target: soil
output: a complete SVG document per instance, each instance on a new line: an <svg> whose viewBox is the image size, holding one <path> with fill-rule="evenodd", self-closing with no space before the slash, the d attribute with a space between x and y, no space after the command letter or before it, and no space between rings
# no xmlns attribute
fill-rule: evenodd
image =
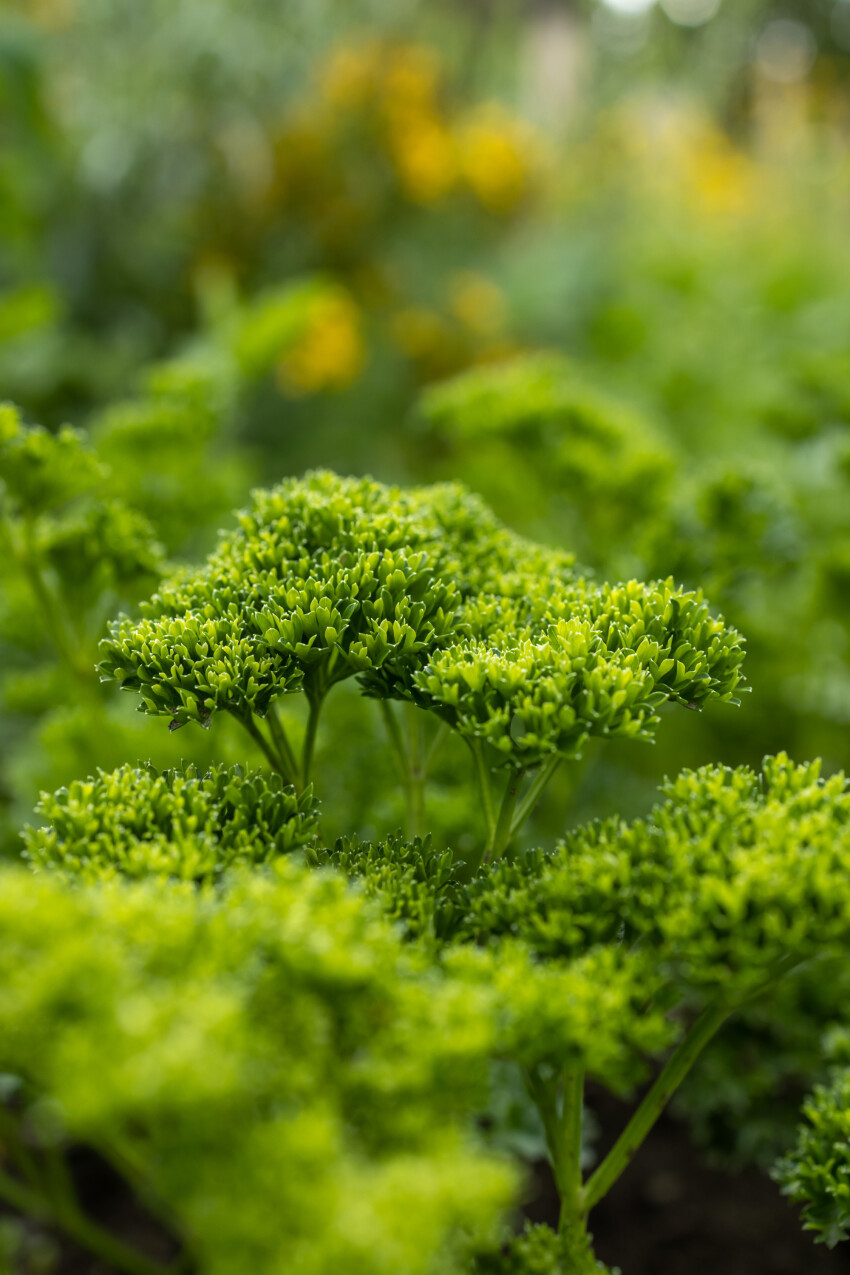
<svg viewBox="0 0 850 1275"><path fill-rule="evenodd" d="M624 1275L850 1275L850 1242L830 1251L802 1230L797 1213L766 1174L754 1168L738 1172L709 1166L690 1141L686 1126L666 1115L661 1118L623 1176L590 1216L597 1257ZM601 1092L593 1095L590 1103L601 1128L600 1149L604 1153L629 1118L629 1106ZM525 1211L530 1220L557 1223L557 1197L548 1164L536 1165L537 1196Z"/></svg>

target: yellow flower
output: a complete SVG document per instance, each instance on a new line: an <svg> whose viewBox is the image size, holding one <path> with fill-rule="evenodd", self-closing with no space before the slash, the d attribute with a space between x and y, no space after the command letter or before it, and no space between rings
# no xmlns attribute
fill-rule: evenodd
<svg viewBox="0 0 850 1275"><path fill-rule="evenodd" d="M753 193L754 164L719 131L707 128L695 140L695 144L686 157L684 168L695 202L707 212L734 213L744 212L752 205Z"/></svg>
<svg viewBox="0 0 850 1275"><path fill-rule="evenodd" d="M280 358L277 364L277 377L280 387L289 395L300 396L327 390L339 390L352 382L359 374L365 361L365 347L359 309L351 297L342 291L317 296L309 305L303 331L299 339Z"/></svg>

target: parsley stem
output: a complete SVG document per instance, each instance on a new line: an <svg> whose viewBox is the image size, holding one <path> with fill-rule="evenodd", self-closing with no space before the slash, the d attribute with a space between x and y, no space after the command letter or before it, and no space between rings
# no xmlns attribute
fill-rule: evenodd
<svg viewBox="0 0 850 1275"><path fill-rule="evenodd" d="M407 789L407 835L410 840L424 835L424 791L426 774L422 761L421 711L413 704L409 704L407 708L408 746Z"/></svg>
<svg viewBox="0 0 850 1275"><path fill-rule="evenodd" d="M586 1183L583 1195L584 1213L588 1212L609 1190L626 1168L661 1114L667 1103L688 1073L702 1050L730 1015L734 1008L725 1000L716 1000L708 1005L671 1055L666 1064L611 1150Z"/></svg>
<svg viewBox="0 0 850 1275"><path fill-rule="evenodd" d="M309 786L319 720L324 700L322 696L308 696L309 712L305 736L303 744L301 773L302 777L302 783L305 788Z"/></svg>
<svg viewBox="0 0 850 1275"><path fill-rule="evenodd" d="M294 784L297 777L297 770L292 771L287 766L284 760L271 745L254 721L250 711L241 713L231 709L231 713L246 731L263 753L271 768L280 775L286 784Z"/></svg>
<svg viewBox="0 0 850 1275"><path fill-rule="evenodd" d="M581 1156L584 1083L584 1072L581 1067L573 1066L565 1069L563 1077L563 1089L560 1119L558 1123L558 1185L561 1198L560 1223L561 1227L576 1223L583 1218Z"/></svg>
<svg viewBox="0 0 850 1275"><path fill-rule="evenodd" d="M495 827L492 833L483 861L499 858L507 848L511 841L514 812L524 771L511 768Z"/></svg>
<svg viewBox="0 0 850 1275"><path fill-rule="evenodd" d="M511 834L512 838L519 832L539 800L542 794L563 759L557 754L541 764L522 801L518 804L511 828Z"/></svg>
<svg viewBox="0 0 850 1275"><path fill-rule="evenodd" d="M297 790L301 791L300 770L275 704L270 704L267 713L267 719L272 741L281 759L284 769L290 776L289 781Z"/></svg>
<svg viewBox="0 0 850 1275"><path fill-rule="evenodd" d="M495 828L495 819L490 782L483 753L483 745L479 739L467 738L467 742L474 760L476 777L478 783L487 830L488 844L492 839Z"/></svg>

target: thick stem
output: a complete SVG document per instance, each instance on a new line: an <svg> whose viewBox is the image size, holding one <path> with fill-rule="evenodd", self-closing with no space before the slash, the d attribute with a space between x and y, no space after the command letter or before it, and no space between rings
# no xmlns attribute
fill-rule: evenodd
<svg viewBox="0 0 850 1275"><path fill-rule="evenodd" d="M558 767L562 759L559 755L555 755L540 766L522 801L518 803L511 829L511 837L515 836L520 830L538 802L542 794Z"/></svg>
<svg viewBox="0 0 850 1275"><path fill-rule="evenodd" d="M584 1071L579 1066L565 1069L563 1080L563 1089L561 1111L558 1129L559 1141L559 1166L557 1183L561 1199L560 1220L561 1229L583 1222L584 1213L582 1195L581 1146L584 1082Z"/></svg>
<svg viewBox="0 0 850 1275"><path fill-rule="evenodd" d="M164 1275L169 1269L129 1248L115 1237L103 1230L82 1213L77 1205L70 1206L66 1203L52 1202L0 1170L0 1198L24 1216L57 1226L76 1242L109 1265L130 1275Z"/></svg>
<svg viewBox="0 0 850 1275"><path fill-rule="evenodd" d="M491 836L483 861L499 858L507 848L511 840L513 819L523 772L519 770L511 769L496 823Z"/></svg>
<svg viewBox="0 0 850 1275"><path fill-rule="evenodd" d="M312 763L314 753L319 720L323 703L323 697L318 696L314 698L308 696L309 714L303 746L301 772L303 785L306 789L310 782Z"/></svg>
<svg viewBox="0 0 850 1275"><path fill-rule="evenodd" d="M284 768L290 777L289 782L299 791L301 787L300 776L300 770L283 725L278 715L276 705L272 704L267 711L267 719L273 744L282 761Z"/></svg>
<svg viewBox="0 0 850 1275"><path fill-rule="evenodd" d="M541 1116L554 1175L561 1203L560 1224L562 1230L568 1227L583 1227L585 1214L582 1197L581 1146L584 1082L584 1070L578 1066L565 1068L562 1079L560 1107L558 1101L559 1077L543 1078L537 1069L526 1075L528 1090Z"/></svg>
<svg viewBox="0 0 850 1275"><path fill-rule="evenodd" d="M495 827L495 818L490 781L483 752L483 746L480 740L468 737L467 742L474 760L476 777L482 802L482 807L486 821L488 845L492 838Z"/></svg>
<svg viewBox="0 0 850 1275"><path fill-rule="evenodd" d="M691 1068L702 1050L729 1016L733 1008L725 1002L718 1001L708 1005L670 1057L660 1074L611 1150L589 1179L584 1189L584 1212L588 1211L604 1196L626 1168L672 1096Z"/></svg>

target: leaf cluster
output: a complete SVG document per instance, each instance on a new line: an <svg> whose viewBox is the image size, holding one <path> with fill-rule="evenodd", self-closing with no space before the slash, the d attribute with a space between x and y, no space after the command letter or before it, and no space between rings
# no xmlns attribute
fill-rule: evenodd
<svg viewBox="0 0 850 1275"><path fill-rule="evenodd" d="M52 794L42 793L36 812L46 820L49 826L24 830L25 856L35 868L71 874L89 882L119 875L132 878L153 876L198 882L216 880L234 864L259 865L312 843L315 837L319 817L310 789L300 795L284 785L277 774L214 766L204 773L192 765L159 773L152 767L136 768L126 765L111 773L76 781Z"/></svg>
<svg viewBox="0 0 850 1275"><path fill-rule="evenodd" d="M839 1068L829 1083L817 1086L803 1106L804 1123L799 1129L796 1144L788 1155L782 1158L774 1169L774 1176L793 1203L802 1204L802 1216L805 1228L816 1232L818 1240L831 1247L850 1236L850 1069Z"/></svg>
<svg viewBox="0 0 850 1275"><path fill-rule="evenodd" d="M102 675L141 695L143 711L170 716L174 726L192 720L205 724L222 708L242 719L265 715L276 697L300 690L318 704L335 683L356 674L366 695L405 699L432 710L471 743L492 745L496 759L523 771L553 756L575 756L590 734L650 738L660 704L674 698L697 707L709 698L732 699L741 677L742 648L738 635L712 616L700 594L683 592L670 581L657 584L598 585L576 575L567 556L522 540L502 527L482 503L455 485L402 491L367 480L342 479L322 471L257 493L235 532L225 536L202 570L177 576L144 605L142 620L118 620L103 646Z"/></svg>
<svg viewBox="0 0 850 1275"><path fill-rule="evenodd" d="M850 898L845 887L850 864L850 789L841 773L822 781L818 763L796 766L783 754L765 760L762 776L749 769L712 766L682 773L662 788L663 798L647 818L628 823L616 818L587 825L567 835L552 853L534 852L499 864L470 883L467 933L517 936L543 957L569 958L599 945L643 952L667 981L687 992L741 1002L778 971L842 943L850 934Z"/></svg>

